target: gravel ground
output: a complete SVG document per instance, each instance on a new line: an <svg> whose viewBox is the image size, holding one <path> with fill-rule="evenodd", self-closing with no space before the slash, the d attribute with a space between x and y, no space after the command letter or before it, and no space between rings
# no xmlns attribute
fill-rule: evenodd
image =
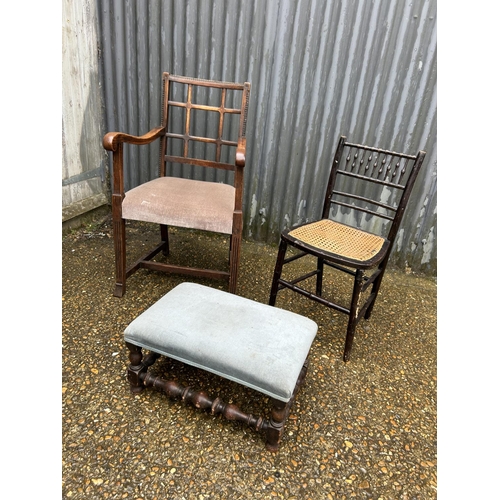
<svg viewBox="0 0 500 500"><path fill-rule="evenodd" d="M243 426L200 411L151 389L131 396L125 374L129 356L123 341L123 330L138 315L187 277L140 270L127 281L127 293L122 299L114 298L114 262L110 218L106 218L64 235L62 245L63 330L62 371L62 498L67 499L274 499L437 499L436 356L436 280L394 270L387 272L372 318L359 324L349 363L341 361L347 317L285 290L278 295L277 306L308 316L320 325L311 350L309 372L289 418L278 454L265 451L263 435ZM277 247L243 241L238 294L267 304ZM255 414L267 411L266 398L226 381L164 359L156 369L176 373L180 380L239 404L243 410ZM221 237L174 229L171 240L172 260L178 255L196 261L195 255L215 266L227 256ZM143 252L143 239L151 247L157 240L157 228L133 222L129 225L129 252L134 258ZM190 279L196 282L226 290L224 282ZM325 282L327 289L333 285L330 276ZM192 256L185 242L195 248ZM343 282L337 288L345 290Z"/></svg>

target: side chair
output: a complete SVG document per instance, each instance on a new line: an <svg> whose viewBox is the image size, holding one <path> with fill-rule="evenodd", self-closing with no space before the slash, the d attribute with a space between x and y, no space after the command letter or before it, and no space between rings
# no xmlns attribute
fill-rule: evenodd
<svg viewBox="0 0 500 500"><path fill-rule="evenodd" d="M347 142L346 137L341 135L333 161L324 197L321 219L282 231L270 294L269 305L275 305L279 290L288 289L349 316L343 356L344 361L349 361L356 327L361 318L370 319L396 236L413 187L426 154L423 150L415 154L399 153L374 147ZM339 297L325 297L323 293L323 281L325 265L350 276L352 280L352 292L349 298L342 303ZM282 277L284 266L307 255L312 256L316 265L315 269L297 277ZM315 277L315 285L308 286L307 279ZM293 251L286 257L289 246Z"/></svg>

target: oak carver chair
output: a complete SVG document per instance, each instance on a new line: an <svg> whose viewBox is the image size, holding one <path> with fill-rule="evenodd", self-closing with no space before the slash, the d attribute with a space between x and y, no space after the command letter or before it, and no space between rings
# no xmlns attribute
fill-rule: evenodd
<svg viewBox="0 0 500 500"><path fill-rule="evenodd" d="M115 296L122 297L126 290L126 279L140 268L192 276L228 280L229 292L236 293L242 231L242 201L244 170L246 158L246 131L250 86L248 82L241 84L175 76L165 72L163 76L162 124L139 137L119 132L108 132L103 139L103 147L113 153L112 213L115 256ZM175 265L154 260L157 254L170 255L168 226L181 227L230 235L228 268L220 270ZM144 145L149 144L160 139L159 177L124 192L123 144ZM160 243L127 268L125 223L126 219L160 224ZM198 169L203 180L194 180L193 169ZM179 176L180 171L188 172L184 177Z"/></svg>
<svg viewBox="0 0 500 500"><path fill-rule="evenodd" d="M305 223L282 232L270 294L269 305L275 306L278 290L289 289L328 307L344 313L349 316L343 356L344 361L349 361L356 327L361 318L369 319L373 309L404 212L412 189L426 153L421 151L414 155L390 151L364 145L350 143L341 135L330 172L323 205L321 220ZM353 288L349 303L323 296L324 265L353 277ZM307 255L312 256L317 264L315 269L299 277L282 278L283 266ZM315 286L300 283L315 276ZM287 258L286 253L289 246L295 249ZM360 224L366 229L359 229Z"/></svg>

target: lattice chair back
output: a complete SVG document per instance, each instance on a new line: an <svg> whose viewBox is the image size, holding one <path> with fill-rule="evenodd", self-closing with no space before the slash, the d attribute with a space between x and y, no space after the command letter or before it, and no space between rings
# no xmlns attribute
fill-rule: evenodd
<svg viewBox="0 0 500 500"><path fill-rule="evenodd" d="M161 144L160 175L175 174L180 172L179 165L187 164L235 171L236 155L237 149L245 146L250 84L243 84L205 80L171 75L163 73L163 101L162 124L167 129ZM216 180L215 176L204 180ZM170 165L170 172L166 171ZM211 176L208 172L204 176Z"/></svg>

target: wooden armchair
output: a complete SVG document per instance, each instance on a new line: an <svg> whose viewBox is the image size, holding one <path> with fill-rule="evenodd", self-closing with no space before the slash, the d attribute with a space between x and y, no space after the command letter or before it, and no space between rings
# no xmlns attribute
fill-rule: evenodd
<svg viewBox="0 0 500 500"><path fill-rule="evenodd" d="M242 200L246 146L246 128L250 83L242 84L204 80L163 73L163 101L161 125L141 136L135 136L119 132L108 132L103 140L104 148L113 153L113 174L112 205L115 259L115 296L122 297L126 290L126 279L140 268L211 278L228 280L230 292L236 293L242 230ZM218 270L174 265L155 260L155 256L161 251L166 257L169 253L168 225L231 235L228 269ZM123 144L142 145L149 144L160 139L159 177L124 192ZM160 224L160 243L127 268L126 261L126 244L125 223L127 219ZM199 180L171 175L174 168L180 171L190 165L233 172L231 182L219 182Z"/></svg>

